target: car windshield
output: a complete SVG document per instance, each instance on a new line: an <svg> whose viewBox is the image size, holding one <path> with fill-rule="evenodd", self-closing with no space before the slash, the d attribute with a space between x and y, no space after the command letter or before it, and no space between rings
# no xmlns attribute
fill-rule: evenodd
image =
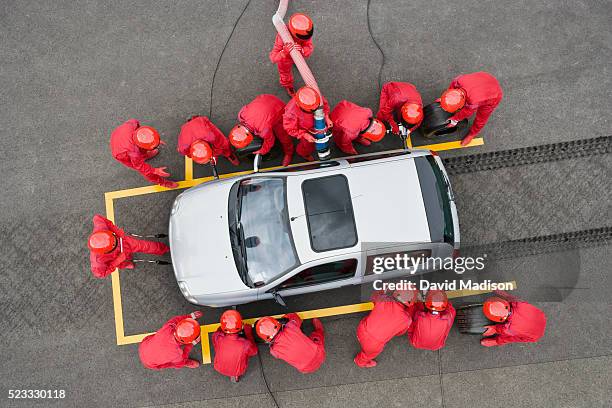
<svg viewBox="0 0 612 408"><path fill-rule="evenodd" d="M287 207L285 179L279 177L271 178L256 177L240 181L233 189L230 198L230 232L234 257L242 279L248 286L255 287L264 285L297 265L298 259L291 232ZM232 211L232 203L235 203L235 211Z"/></svg>
<svg viewBox="0 0 612 408"><path fill-rule="evenodd" d="M320 252L351 247L357 244L357 234L348 182L345 176L341 175L330 176L306 180L302 183L302 188L312 249L316 252Z"/></svg>

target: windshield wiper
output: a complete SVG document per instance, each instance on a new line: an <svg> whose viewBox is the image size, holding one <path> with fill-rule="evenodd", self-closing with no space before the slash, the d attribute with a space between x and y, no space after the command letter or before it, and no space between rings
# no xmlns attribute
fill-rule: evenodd
<svg viewBox="0 0 612 408"><path fill-rule="evenodd" d="M247 257L245 241L243 227L242 229L242 225L239 221L237 224L237 232L238 244L240 248L242 259L243 257L244 263L245 271L247 271Z"/></svg>

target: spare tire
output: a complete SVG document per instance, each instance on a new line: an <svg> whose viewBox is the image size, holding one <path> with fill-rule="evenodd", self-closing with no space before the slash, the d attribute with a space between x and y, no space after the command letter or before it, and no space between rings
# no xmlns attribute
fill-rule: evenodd
<svg viewBox="0 0 612 408"><path fill-rule="evenodd" d="M442 109L439 102L435 102L424 107L424 118L421 127L423 136L427 138L434 138L438 136L448 136L455 133L457 140L465 137L469 130L467 118L459 122L456 127L450 128L446 127L453 114Z"/></svg>
<svg viewBox="0 0 612 408"><path fill-rule="evenodd" d="M483 304L475 304L457 308L456 320L460 333L469 334L482 335L486 330L485 326L495 324L486 317L483 312Z"/></svg>

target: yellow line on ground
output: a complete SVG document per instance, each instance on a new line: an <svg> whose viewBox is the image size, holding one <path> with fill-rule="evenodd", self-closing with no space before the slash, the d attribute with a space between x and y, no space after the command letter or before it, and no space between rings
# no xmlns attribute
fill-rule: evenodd
<svg viewBox="0 0 612 408"><path fill-rule="evenodd" d="M411 150L412 149L413 149L411 138L411 134L408 134L407 138L406 139L406 144L407 148Z"/></svg>
<svg viewBox="0 0 612 408"><path fill-rule="evenodd" d="M413 149L422 149L438 151L457 149L479 146L484 144L483 138L474 138L469 144L465 146L461 146L461 141L456 141L440 143L421 146L414 146Z"/></svg>
<svg viewBox="0 0 612 408"><path fill-rule="evenodd" d="M115 269L111 275L112 291L114 315L116 335L116 340L118 345L122 344L124 337L124 329L122 307L122 302L120 288L119 270ZM106 216L110 221L114 222L115 218L114 213L114 206L113 199L107 194L105 194L105 198Z"/></svg>
<svg viewBox="0 0 612 408"><path fill-rule="evenodd" d="M122 308L122 303L120 289L119 271L116 269L111 275L112 286L113 302L115 324L116 334L116 340L118 345L122 345L124 338L124 328Z"/></svg>
<svg viewBox="0 0 612 408"><path fill-rule="evenodd" d="M210 364L211 362L211 351L209 335L210 332L206 331L205 330L203 325L201 328L201 337L202 359L202 364Z"/></svg>
<svg viewBox="0 0 612 408"><path fill-rule="evenodd" d="M209 176L207 177L178 181L178 187L173 189L168 188L157 185L152 185L128 189L112 191L105 193L105 199L117 199L156 193L183 189L191 187L210 181L214 180L214 177ZM243 171L228 173L219 175L220 179L224 179L249 174L253 172L251 169ZM282 168L282 166L275 166L262 169L259 171L270 171ZM300 164L290 165L289 167L300 165Z"/></svg>
<svg viewBox="0 0 612 408"><path fill-rule="evenodd" d="M114 223L114 206L113 199L109 197L108 198L108 193L105 193L105 198L106 218L108 219Z"/></svg>
<svg viewBox="0 0 612 408"><path fill-rule="evenodd" d="M141 334L124 336L120 345L126 345L139 343L146 337L155 333L143 333L145 334Z"/></svg>
<svg viewBox="0 0 612 408"><path fill-rule="evenodd" d="M192 159L186 156L185 157L185 180L193 180L193 163Z"/></svg>

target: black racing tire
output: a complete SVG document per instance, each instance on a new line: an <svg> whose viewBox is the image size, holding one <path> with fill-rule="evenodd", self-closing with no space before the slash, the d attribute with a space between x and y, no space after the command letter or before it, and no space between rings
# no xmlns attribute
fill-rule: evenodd
<svg viewBox="0 0 612 408"><path fill-rule="evenodd" d="M439 102L435 102L424 107L424 118L421 127L423 136L430 139L455 134L457 139L461 139L466 136L469 130L468 121L467 119L462 120L455 127L451 128L446 127L450 118L454 115L442 109Z"/></svg>
<svg viewBox="0 0 612 408"><path fill-rule="evenodd" d="M485 326L495 324L484 315L482 308L483 304L475 304L457 308L456 318L455 320L458 326L460 333L467 334L481 335L486 331Z"/></svg>

